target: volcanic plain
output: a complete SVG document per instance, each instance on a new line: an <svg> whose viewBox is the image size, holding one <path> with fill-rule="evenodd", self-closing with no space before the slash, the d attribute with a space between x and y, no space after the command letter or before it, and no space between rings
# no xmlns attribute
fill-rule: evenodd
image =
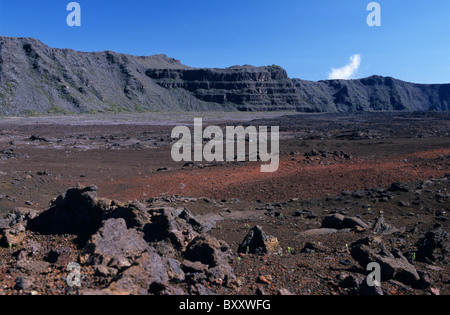
<svg viewBox="0 0 450 315"><path fill-rule="evenodd" d="M260 173L260 162L173 162L170 154L173 143L171 132L176 125L192 125L194 114L122 116L112 115L41 117L0 119L0 214L3 245L0 249L0 294L296 294L380 294L395 295L450 294L449 236L450 188L450 114L429 112L420 113L388 112L381 113L309 114L227 114L209 115L204 124L227 126L280 126L280 167L276 173ZM41 225L59 222L57 217L47 222L42 215L51 210L66 207L72 202L78 205L77 192L83 198L88 194L96 206L100 200L108 200L108 205L96 229L83 239L78 230L57 232L48 231ZM127 255L127 263L105 262L108 227L122 228L122 218L129 229L118 237L132 240L141 233L145 242L142 249ZM145 255L174 258L152 283L123 285L124 279L136 279L132 268L143 268L136 273L148 272L143 262ZM190 231L192 239L168 229L168 239L154 237L150 227L163 217L169 220L175 216L180 231ZM118 205L131 205L134 201L149 219L133 226L125 216L117 214ZM382 266L382 282L379 288L366 287L367 261L376 261ZM81 265L82 287L73 288L66 284L67 264L73 261ZM209 246L214 253L225 244L228 250L207 260L199 252ZM254 249L250 239L261 231L263 244ZM221 258L226 260L227 271L215 269ZM22 213L22 218L11 219L11 213ZM15 226L22 219L23 229Z"/></svg>

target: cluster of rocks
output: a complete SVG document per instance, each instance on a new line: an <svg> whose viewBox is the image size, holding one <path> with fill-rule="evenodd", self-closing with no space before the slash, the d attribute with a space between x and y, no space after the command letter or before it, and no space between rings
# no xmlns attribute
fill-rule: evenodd
<svg viewBox="0 0 450 315"><path fill-rule="evenodd" d="M392 226L385 219L383 212L367 221L358 215L352 216L344 211L329 212L318 221L318 217L310 210L298 210L295 215L316 220L320 227L300 232L298 236L304 243L296 249L289 247L286 256L277 238L266 234L261 226L252 227L235 252L225 243L210 236L208 232L215 227L215 220L223 220L227 215L210 214L196 217L187 208L174 208L169 205L201 201L219 205L226 200L218 202L205 198L191 198L175 196L163 196L146 200L145 204L135 201L126 203L97 198L97 186L70 188L64 195L54 199L50 209L39 214L33 210L19 208L0 218L0 246L19 249L14 255L18 260L14 266L25 273L17 279L16 287L25 290L31 287L34 278L47 272L51 265L65 267L75 260L82 268L92 270L101 282L85 286L76 292L80 294L199 294L236 293L242 285L232 267L235 263L246 259L247 255L261 255L274 254L278 257L317 257L313 255L333 255L341 265L352 267L338 275L333 284L355 294L384 294L389 293L385 287L371 287L367 285L365 271L368 264L374 262L380 265L382 280L398 287L422 290L433 290L433 276L426 272L440 265L448 265L450 249L447 229L438 223L422 235ZM29 233L54 237L70 235L76 238L73 244L78 248L63 246L47 248L31 237ZM352 240L346 244L345 253L336 250L321 238L327 235L336 238L351 236ZM415 191L413 186L395 182L384 191L395 195ZM371 195L370 190L344 193L353 198L366 194ZM275 203L261 209L271 211L282 207L288 203ZM256 283L270 283L269 275L261 274ZM397 242L412 236L414 240L406 247ZM426 189L428 183L422 183L422 189ZM440 198L447 198L444 192ZM253 211L245 211L246 216Z"/></svg>
<svg viewBox="0 0 450 315"><path fill-rule="evenodd" d="M26 235L26 227L29 221L37 217L37 211L23 208L17 208L12 212L5 215L0 219L0 246L7 247L12 247L17 245L22 242Z"/></svg>
<svg viewBox="0 0 450 315"><path fill-rule="evenodd" d="M304 154L305 157L310 159L316 157L326 158L330 157L342 159L352 159L352 156L342 151L331 151L319 150L321 151L315 150L313 150L305 153Z"/></svg>
<svg viewBox="0 0 450 315"><path fill-rule="evenodd" d="M168 136L152 135L146 131L135 130L134 132L130 134L121 133L111 134L90 135L84 134L71 134L48 137L44 137L38 134L33 134L29 137L23 138L16 137L16 145L30 144L30 142L34 142L34 145L38 147L45 147L50 145L57 149L67 148L81 150L86 150L103 148L109 150L120 150L124 149L135 150L139 150L169 145L172 141L172 138Z"/></svg>
<svg viewBox="0 0 450 315"><path fill-rule="evenodd" d="M352 232L362 232L369 235L351 244L350 246L346 245L351 257L365 270L370 263L377 263L381 267L381 282L393 281L401 286L410 287L421 290L434 289L428 273L415 268L417 262L429 264L431 270L436 263L445 264L449 263L450 245L448 233L438 223L412 246L409 251L403 251L392 242L391 234L397 237L405 237L406 229L399 229L388 224L382 213L370 226L357 217L351 217L340 214L333 214L323 218L321 228L304 231L300 235L304 237L314 237L339 233ZM352 272L340 274L336 287L347 289L352 294L370 295L374 294L381 295L386 293L381 287L369 287L366 280L366 275ZM332 252L329 248L319 242L306 242L301 252L306 253L319 252ZM407 189L398 184L393 184L389 190ZM351 264L351 262L342 261L341 264L346 265Z"/></svg>
<svg viewBox="0 0 450 315"><path fill-rule="evenodd" d="M55 199L50 209L38 215L30 210L17 210L0 220L0 228L3 246L12 247L19 244L26 236L27 230L44 235L76 235L76 244L80 250L76 262L83 267L91 267L100 276L107 280L107 285L102 289L84 289L80 294L211 294L220 289L229 290L238 288L240 284L230 264L234 254L226 243L215 239L204 233L205 227L186 209L146 206L136 201L129 203L121 203L110 200L97 198L97 186L71 188L65 195ZM50 251L47 256L47 261L66 263L71 251L63 248Z"/></svg>
<svg viewBox="0 0 450 315"><path fill-rule="evenodd" d="M448 256L450 253L450 246L449 237L448 233L443 231L442 227L438 223L433 230L426 233L424 237L419 240L417 244L417 259L426 263L431 264L440 261L448 263Z"/></svg>
<svg viewBox="0 0 450 315"><path fill-rule="evenodd" d="M432 282L427 272L416 270L415 262L420 261L430 263L438 261L446 263L449 251L447 234L443 232L440 227L435 230L430 232L416 244L417 252L404 253L398 249L394 248L388 249L387 245L382 238L371 236L358 240L352 244L350 252L352 257L364 268L371 263L378 263L381 269L380 275L382 282L393 281L407 287L411 287L417 289L436 291L436 289L431 288ZM340 274L339 285L342 288L349 288L353 294L376 295L384 295L385 291L382 289L382 285L378 286L368 286L366 279L358 275L352 274ZM432 265L429 269L433 269Z"/></svg>
<svg viewBox="0 0 450 315"><path fill-rule="evenodd" d="M4 149L0 150L0 160L5 160L14 159L22 157L26 157L26 156L19 153L15 151L13 150L15 149Z"/></svg>
<svg viewBox="0 0 450 315"><path fill-rule="evenodd" d="M389 251L383 243L376 239L370 237L358 241L352 244L351 254L354 259L359 262L361 266L367 266L371 263L374 262L379 264L381 268L381 281L387 281L393 279L407 285L416 285L421 279L414 266L405 257L402 252L396 249Z"/></svg>
<svg viewBox="0 0 450 315"><path fill-rule="evenodd" d="M374 188L352 191L346 190L341 192L341 194L337 200L341 200L347 197L351 197L358 199L370 198L374 203L379 202L385 203L407 193L408 193L414 197L408 196L411 201L399 200L397 202L397 206L406 208L417 205L420 205L423 198L424 193L430 193L435 191L429 189L430 186L441 181L448 181L448 176L443 177L445 178L440 179L426 180L419 183L415 183L407 184L399 182L395 182L385 188ZM440 190L435 190L436 194L431 198L436 200L440 203L444 203L449 199L450 195Z"/></svg>

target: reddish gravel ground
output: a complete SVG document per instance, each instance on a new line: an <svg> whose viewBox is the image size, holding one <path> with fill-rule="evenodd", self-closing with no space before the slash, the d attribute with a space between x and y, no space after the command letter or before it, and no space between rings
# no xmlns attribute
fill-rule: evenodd
<svg viewBox="0 0 450 315"><path fill-rule="evenodd" d="M305 157L299 157L292 161L290 157L282 157L279 170L274 174L261 173L259 165L244 163L246 165L228 166L215 166L194 170L176 170L157 173L144 173L140 176L130 176L111 181L95 181L107 197L125 200L130 199L141 199L145 195L149 196L168 195L183 195L197 197L207 197L219 200L223 199L236 198L249 201L262 200L266 202L273 202L285 200L292 198L316 198L329 194L336 194L346 190L355 190L387 185L393 182L413 182L441 176L448 170L448 166L438 167L435 160L442 156L450 156L450 148L426 151L398 156L389 156L371 160L357 159L336 162L330 165L307 164Z"/></svg>
<svg viewBox="0 0 450 315"><path fill-rule="evenodd" d="M282 126L280 166L276 173L261 174L259 162L201 163L190 166L173 162L170 157L172 126L102 124L78 126L52 125L50 117L48 124L19 124L0 122L0 215L18 207L46 210L50 200L77 184L98 186L100 197L123 201L136 200L146 202L149 198L174 195L199 198L194 202L182 202L195 216L231 212L233 216L224 218L210 233L236 249L251 227L261 225L267 234L277 237L284 255L240 255L232 264L244 284L239 292L216 291L225 294L277 294L284 288L295 294L348 294L352 291L340 286L340 277L350 273L363 275L364 271L348 252L348 245L372 234L368 230L334 235L307 237L300 235L303 231L320 227L322 218L335 212L353 216L358 215L366 222L373 223L382 211L393 226L407 230L419 226L418 232L385 239L390 245L402 242L402 252L414 251L416 242L438 223L449 233L448 221L436 221L436 213L446 214L450 211L448 195L450 187L448 181L435 181L418 197L413 187L409 192L384 202L374 194L359 198L341 192L384 189L394 182L408 183L414 187L428 180L446 178L450 172L450 118L448 114L431 114L425 118L417 114L382 115L367 116L317 115L273 119L249 123ZM14 290L14 251L0 248L0 294L28 293ZM450 293L449 264L443 261L431 266L422 262L415 262L416 269L429 273L433 289L439 289L442 294ZM36 281L34 291L38 293L56 294L71 293L64 286L65 268L57 268ZM437 290L415 288L390 280L383 285L386 294L429 294ZM70 244L74 239L29 235L49 248ZM306 254L300 252L306 242L325 244L326 250ZM92 269L87 271L91 288L101 287L104 280L93 275ZM310 220L295 215L300 209L312 210L316 217ZM167 201L167 206L180 206L178 201ZM333 153L343 151L347 157ZM239 123L222 121L223 125ZM320 154L306 154L314 150Z"/></svg>

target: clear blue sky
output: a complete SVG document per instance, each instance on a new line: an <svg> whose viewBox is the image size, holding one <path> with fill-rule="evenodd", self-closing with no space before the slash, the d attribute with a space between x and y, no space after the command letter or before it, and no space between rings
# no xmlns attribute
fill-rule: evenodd
<svg viewBox="0 0 450 315"><path fill-rule="evenodd" d="M277 64L285 68L290 76L310 80L327 79L332 69L347 65L351 56L359 53L361 62L353 77L358 78L376 74L419 83L450 83L450 0L378 0L382 10L382 26L370 28L367 24L367 4L372 0L141 0L80 0L82 26L71 28L66 23L68 0L0 0L0 36L35 37L51 47L90 51L110 50L136 55L151 55L161 53L179 59L185 64L195 67L226 67L238 64L266 65Z"/></svg>

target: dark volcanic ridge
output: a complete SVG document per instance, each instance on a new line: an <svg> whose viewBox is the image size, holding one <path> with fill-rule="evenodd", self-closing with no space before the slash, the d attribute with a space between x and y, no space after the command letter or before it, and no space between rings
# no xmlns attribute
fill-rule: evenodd
<svg viewBox="0 0 450 315"><path fill-rule="evenodd" d="M224 69L202 69L185 66L179 61L163 55L147 56L132 56L108 51L91 53L51 48L36 39L0 37L0 116L22 116L49 114L138 112L145 111L213 111L217 110L262 111L292 110L302 112L404 111L446 111L450 109L450 84L414 84L387 77L374 76L356 80L332 80L315 82L289 78L285 70L275 65L263 67L235 66Z"/></svg>

